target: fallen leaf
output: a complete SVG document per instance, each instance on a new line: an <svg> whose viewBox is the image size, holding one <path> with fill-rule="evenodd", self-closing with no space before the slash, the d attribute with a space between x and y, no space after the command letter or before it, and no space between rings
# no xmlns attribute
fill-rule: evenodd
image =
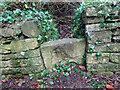
<svg viewBox="0 0 120 90"><path fill-rule="evenodd" d="M85 67L83 66L79 66L79 69L83 71L84 69L85 71Z"/></svg>
<svg viewBox="0 0 120 90"><path fill-rule="evenodd" d="M40 83L38 83L36 88L40 88Z"/></svg>
<svg viewBox="0 0 120 90"><path fill-rule="evenodd" d="M106 88L111 90L115 90L116 89L112 86L108 84L106 84Z"/></svg>

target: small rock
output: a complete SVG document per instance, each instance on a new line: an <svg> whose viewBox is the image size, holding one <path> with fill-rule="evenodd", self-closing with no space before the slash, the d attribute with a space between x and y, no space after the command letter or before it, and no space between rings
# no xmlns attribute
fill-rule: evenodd
<svg viewBox="0 0 120 90"><path fill-rule="evenodd" d="M28 21L24 23L21 27L21 29L24 35L28 37L38 37L40 33L40 30L37 26L33 21Z"/></svg>

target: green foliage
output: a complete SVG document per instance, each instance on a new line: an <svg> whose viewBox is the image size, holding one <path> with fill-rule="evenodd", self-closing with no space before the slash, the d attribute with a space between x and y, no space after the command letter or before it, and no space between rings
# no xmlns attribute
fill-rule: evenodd
<svg viewBox="0 0 120 90"><path fill-rule="evenodd" d="M75 17L72 19L74 19L73 24L73 37L79 38L83 38L85 34L85 27L83 19L83 13L85 9L86 5L86 3L82 3L84 4L81 4L81 6L75 10Z"/></svg>
<svg viewBox="0 0 120 90"><path fill-rule="evenodd" d="M68 64L69 65L70 64L69 60L65 62Z"/></svg>
<svg viewBox="0 0 120 90"><path fill-rule="evenodd" d="M89 50L89 51L92 55L93 50L94 52L95 47L93 46L91 46Z"/></svg>
<svg viewBox="0 0 120 90"><path fill-rule="evenodd" d="M85 75L89 78L91 74L89 73L88 73Z"/></svg>
<svg viewBox="0 0 120 90"><path fill-rule="evenodd" d="M97 59L101 56L101 52L97 52L96 55Z"/></svg>
<svg viewBox="0 0 120 90"><path fill-rule="evenodd" d="M78 72L80 70L78 68L74 68L75 72Z"/></svg>
<svg viewBox="0 0 120 90"><path fill-rule="evenodd" d="M47 41L56 40L57 40L60 35L58 32L57 27L56 29L56 25L51 17L51 16L48 11L46 11L44 12L39 10L34 7L32 8L33 7L28 7L26 3L25 6L26 7L22 10L20 9L12 10L14 11L7 10L2 14L0 15L0 19L1 25L4 24L10 24L15 23L21 21L26 22L24 21L34 20L35 24L36 22L37 24L40 29L41 33L38 37L37 40L39 40L41 44L42 43ZM31 3L34 5L35 7L35 3Z"/></svg>
<svg viewBox="0 0 120 90"><path fill-rule="evenodd" d="M97 82L93 82L92 85L93 87L97 87L98 85L98 83Z"/></svg>
<svg viewBox="0 0 120 90"><path fill-rule="evenodd" d="M85 76L84 75L84 74L81 70L80 73L81 77Z"/></svg>
<svg viewBox="0 0 120 90"><path fill-rule="evenodd" d="M74 63L71 63L71 66L75 66Z"/></svg>
<svg viewBox="0 0 120 90"><path fill-rule="evenodd" d="M53 82L48 82L52 85L55 83Z"/></svg>

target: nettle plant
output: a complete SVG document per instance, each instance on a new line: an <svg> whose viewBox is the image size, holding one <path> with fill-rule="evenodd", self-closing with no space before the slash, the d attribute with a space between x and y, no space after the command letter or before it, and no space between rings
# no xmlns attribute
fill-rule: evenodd
<svg viewBox="0 0 120 90"><path fill-rule="evenodd" d="M3 27L5 23L6 24L10 24L19 22L23 21L22 22L33 20L34 20L35 23L37 23L37 25L40 29L41 33L38 37L37 40L39 40L41 44L42 43L46 41L55 40L57 40L60 35L58 32L57 28L55 27L57 26L54 22L51 16L48 11L43 11L39 10L34 7L28 7L27 4L23 4L26 5L23 7L26 7L22 10L20 9L12 10L14 11L7 10L2 14L0 16L0 26ZM33 2L33 6L36 6L35 2L34 4Z"/></svg>

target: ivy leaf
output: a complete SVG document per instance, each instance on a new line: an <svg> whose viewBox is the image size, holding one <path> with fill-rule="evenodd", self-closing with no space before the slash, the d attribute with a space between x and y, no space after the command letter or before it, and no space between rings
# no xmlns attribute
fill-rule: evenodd
<svg viewBox="0 0 120 90"><path fill-rule="evenodd" d="M97 59L98 58L101 56L101 52L97 52L96 55Z"/></svg>
<svg viewBox="0 0 120 90"><path fill-rule="evenodd" d="M88 73L86 74L88 78L90 77L90 73Z"/></svg>
<svg viewBox="0 0 120 90"><path fill-rule="evenodd" d="M68 64L69 65L70 64L69 60L65 62Z"/></svg>
<svg viewBox="0 0 120 90"><path fill-rule="evenodd" d="M37 6L36 5L33 1L32 4L33 6Z"/></svg>
<svg viewBox="0 0 120 90"><path fill-rule="evenodd" d="M70 72L71 70L71 68L69 68L66 70Z"/></svg>
<svg viewBox="0 0 120 90"><path fill-rule="evenodd" d="M98 83L96 82L94 82L92 83L93 87L97 87Z"/></svg>
<svg viewBox="0 0 120 90"><path fill-rule="evenodd" d="M105 6L104 9L107 10L107 6Z"/></svg>
<svg viewBox="0 0 120 90"><path fill-rule="evenodd" d="M103 11L101 10L97 12L100 14L103 14Z"/></svg>
<svg viewBox="0 0 120 90"><path fill-rule="evenodd" d="M57 68L59 66L56 64L54 64L54 67Z"/></svg>
<svg viewBox="0 0 120 90"><path fill-rule="evenodd" d="M55 83L53 82L48 82L52 85Z"/></svg>
<svg viewBox="0 0 120 90"><path fill-rule="evenodd" d="M45 86L42 84L41 83L40 88L43 88Z"/></svg>
<svg viewBox="0 0 120 90"><path fill-rule="evenodd" d="M100 25L100 28L104 28L104 24L102 22Z"/></svg>
<svg viewBox="0 0 120 90"><path fill-rule="evenodd" d="M37 39L38 40L40 41L42 38L42 36L40 34Z"/></svg>
<svg viewBox="0 0 120 90"><path fill-rule="evenodd" d="M76 73L77 72L80 70L77 68L74 69Z"/></svg>
<svg viewBox="0 0 120 90"><path fill-rule="evenodd" d="M53 71L56 71L56 68L53 68Z"/></svg>
<svg viewBox="0 0 120 90"><path fill-rule="evenodd" d="M80 73L81 77L85 76L84 75L84 74L81 70Z"/></svg>
<svg viewBox="0 0 120 90"><path fill-rule="evenodd" d="M25 4L25 8L30 8L26 5L28 4Z"/></svg>

